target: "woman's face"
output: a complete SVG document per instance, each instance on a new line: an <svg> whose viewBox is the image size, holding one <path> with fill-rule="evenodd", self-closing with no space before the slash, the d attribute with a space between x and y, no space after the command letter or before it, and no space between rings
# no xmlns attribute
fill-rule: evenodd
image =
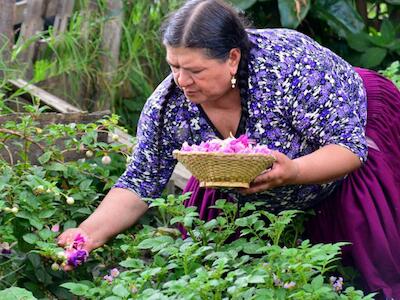
<svg viewBox="0 0 400 300"><path fill-rule="evenodd" d="M231 50L228 58L225 62L217 59L212 59L206 56L205 50L196 48L177 48L166 46L166 59L171 68L175 82L183 91L186 97L193 103L200 104L205 102L218 100L232 90L231 83L232 75L236 74L240 58L240 50L235 48Z"/></svg>

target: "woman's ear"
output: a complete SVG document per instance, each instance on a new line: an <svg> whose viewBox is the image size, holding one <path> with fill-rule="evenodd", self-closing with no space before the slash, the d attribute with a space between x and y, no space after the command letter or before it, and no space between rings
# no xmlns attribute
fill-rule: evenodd
<svg viewBox="0 0 400 300"><path fill-rule="evenodd" d="M233 75L237 73L238 68L241 56L241 52L239 48L234 48L230 50L228 61L229 61L229 66L231 70L231 74Z"/></svg>

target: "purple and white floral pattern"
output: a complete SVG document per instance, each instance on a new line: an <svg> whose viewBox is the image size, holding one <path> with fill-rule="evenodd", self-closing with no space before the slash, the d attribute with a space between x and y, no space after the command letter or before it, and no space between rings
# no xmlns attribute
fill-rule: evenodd
<svg viewBox="0 0 400 300"><path fill-rule="evenodd" d="M364 163L367 156L367 146L365 136L366 114L366 96L362 80L349 64L335 54L299 32L286 29L248 30L252 46L249 65L249 90L248 97L245 101L248 112L244 133L257 142L279 151L291 158L296 158L310 153L325 145L337 144L352 150ZM140 196L150 198L159 197L171 175L176 162L172 156L172 150L181 148L184 142L195 144L215 138L218 134L200 108L186 99L184 95L176 86L170 74L159 86L145 104L138 126L137 142L132 161L114 187L129 189ZM312 206L319 200L331 193L340 181L325 184L288 186L272 189L248 198L247 200L257 199L265 201L266 207L272 210L289 209L304 209Z"/></svg>

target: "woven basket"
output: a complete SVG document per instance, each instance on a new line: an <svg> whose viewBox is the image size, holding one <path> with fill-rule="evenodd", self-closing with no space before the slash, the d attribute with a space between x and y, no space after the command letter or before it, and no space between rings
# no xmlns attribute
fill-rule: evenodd
<svg viewBox="0 0 400 300"><path fill-rule="evenodd" d="M238 154L207 152L186 152L175 150L172 155L187 168L200 182L200 187L239 187L248 188L251 181L265 170L271 167L275 159L272 155L258 154Z"/></svg>

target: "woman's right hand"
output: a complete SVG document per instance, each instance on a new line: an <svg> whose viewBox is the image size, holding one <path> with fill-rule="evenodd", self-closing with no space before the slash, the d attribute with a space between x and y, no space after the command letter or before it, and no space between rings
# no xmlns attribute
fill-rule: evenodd
<svg viewBox="0 0 400 300"><path fill-rule="evenodd" d="M89 254L95 247L95 246L92 239L91 239L89 234L83 229L78 227L79 228L72 228L68 229L61 234L57 239L57 242L59 246L64 247L73 243L76 236L79 234L85 239L85 243L83 245L83 249L87 251ZM64 268L65 272L73 269L73 266L67 264Z"/></svg>

